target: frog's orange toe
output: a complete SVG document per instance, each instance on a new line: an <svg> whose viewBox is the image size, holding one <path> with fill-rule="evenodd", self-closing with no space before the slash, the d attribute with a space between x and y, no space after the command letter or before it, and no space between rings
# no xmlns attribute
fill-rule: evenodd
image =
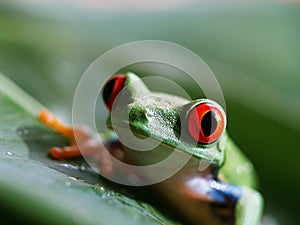
<svg viewBox="0 0 300 225"><path fill-rule="evenodd" d="M40 121L46 124L48 124L51 119L53 119L53 115L47 110L45 109L41 109L38 114L38 117Z"/></svg>
<svg viewBox="0 0 300 225"><path fill-rule="evenodd" d="M74 138L74 135L73 128L68 126L62 122L59 118L53 115L52 113L45 109L41 109L39 112L38 117L41 122L49 127L53 129L59 133L69 138Z"/></svg>
<svg viewBox="0 0 300 225"><path fill-rule="evenodd" d="M77 157L81 156L81 152L80 151L76 145L71 145L73 146L67 146L62 148L58 147L54 147L50 148L50 154L53 158L57 159L57 160L70 158Z"/></svg>
<svg viewBox="0 0 300 225"><path fill-rule="evenodd" d="M50 155L55 159L59 159L57 160L64 158L62 153L62 149L58 147L54 147L50 148Z"/></svg>

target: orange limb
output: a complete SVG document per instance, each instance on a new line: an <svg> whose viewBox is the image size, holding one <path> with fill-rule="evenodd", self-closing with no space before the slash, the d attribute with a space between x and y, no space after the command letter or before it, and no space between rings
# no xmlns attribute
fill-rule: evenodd
<svg viewBox="0 0 300 225"><path fill-rule="evenodd" d="M54 158L60 160L58 159L63 159L77 157L83 156L82 155L77 145L72 145L70 146L66 146L61 148L59 147L54 147L50 148L50 155Z"/></svg>
<svg viewBox="0 0 300 225"><path fill-rule="evenodd" d="M94 155L99 160L102 173L107 174L105 175L111 176L112 174L113 165L110 154L101 147L101 145L97 144L93 138L89 133L89 132L82 127L77 127L73 128L63 123L60 119L56 117L50 112L44 109L42 109L39 113L38 117L40 121L57 132L70 139L70 146L60 147L54 147L50 148L50 155L54 158L59 160L62 159L77 157L84 155ZM77 143L77 141L80 145L80 149ZM76 134L76 141L75 138L75 132Z"/></svg>
<svg viewBox="0 0 300 225"><path fill-rule="evenodd" d="M45 109L41 109L38 115L39 120L43 123L49 127L53 129L59 133L69 138L74 138L74 132L72 127L70 127L62 122L59 118L55 117L52 113Z"/></svg>
<svg viewBox="0 0 300 225"><path fill-rule="evenodd" d="M81 152L76 144L74 134L74 129L71 127L65 124L58 118L52 114L52 113L45 109L41 109L38 115L39 120L47 126L51 128L62 135L70 139L70 146L66 146L61 148L59 147L54 147L50 148L50 155L54 158L60 160L58 159L63 159L77 157L82 156Z"/></svg>

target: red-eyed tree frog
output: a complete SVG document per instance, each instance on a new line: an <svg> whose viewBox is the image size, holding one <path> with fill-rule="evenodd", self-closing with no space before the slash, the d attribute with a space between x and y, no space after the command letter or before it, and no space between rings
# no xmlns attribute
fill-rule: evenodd
<svg viewBox="0 0 300 225"><path fill-rule="evenodd" d="M106 135L107 148L111 149L111 154L123 161L130 161L138 164L142 161L153 160L153 156L150 156L151 152L147 151L138 154L123 146L119 139L122 134L114 133L113 127L125 125L130 129L126 132L133 132L137 138L150 137L161 143L156 151L165 154L175 151L190 155L190 159L177 173L165 180L153 186L160 194L185 220L187 224L200 224L219 225L223 224L242 225L259 225L263 209L263 199L260 193L256 191L256 176L253 166L229 137L226 131L226 116L222 107L212 100L202 99L190 101L180 97L162 93L155 93L150 91L138 76L132 73L114 75L106 83L102 89L102 98L108 110L112 111L116 102L120 103L116 107L116 121L113 125L111 119L107 119L107 126L114 135ZM110 155L105 151L101 151L101 146L97 146L92 140L95 137L80 127L69 127L46 110L41 110L38 117L42 122L71 140L70 146L62 147L54 147L50 149L50 154L56 159L65 159L92 153L94 151L98 151L101 171L108 176L113 176L114 170L114 164ZM203 169L199 171L199 163L202 159L211 163ZM80 150L75 140L74 133L75 131L83 144ZM122 118L118 120L118 114L128 113L127 121ZM119 93L126 87L125 94L120 102ZM122 154L116 153L116 149L123 151Z"/></svg>

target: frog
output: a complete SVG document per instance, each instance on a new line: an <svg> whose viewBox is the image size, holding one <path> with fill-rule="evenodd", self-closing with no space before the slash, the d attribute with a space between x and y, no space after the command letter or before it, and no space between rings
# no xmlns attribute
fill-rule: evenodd
<svg viewBox="0 0 300 225"><path fill-rule="evenodd" d="M161 196L161 201L167 202L171 209L182 218L185 224L200 225L204 224L215 225L225 224L236 225L259 225L263 211L263 197L257 190L257 176L253 165L230 137L226 129L227 123L225 111L217 102L204 98L189 100L182 97L170 94L150 91L141 78L132 72L114 75L108 79L102 88L102 99L110 115L107 121L108 134L102 135L103 141L107 143L106 148L110 151L104 151L102 146L94 143L95 136L80 126L69 126L46 109L41 109L38 116L39 120L46 125L70 140L70 145L62 147L51 147L50 154L53 158L58 160L90 155L97 151L101 174L109 177L113 175L116 169L112 157L139 165L145 163L150 163L161 160L161 155L167 156L176 151L181 155L190 156L185 164L171 176L153 185L153 189ZM148 138L158 143L155 151L146 151L138 152L124 145L124 140L131 141L129 136L123 134L133 132L135 138ZM123 127L122 132L118 132L116 127ZM205 166L200 169L201 162ZM113 113L115 118L111 119Z"/></svg>

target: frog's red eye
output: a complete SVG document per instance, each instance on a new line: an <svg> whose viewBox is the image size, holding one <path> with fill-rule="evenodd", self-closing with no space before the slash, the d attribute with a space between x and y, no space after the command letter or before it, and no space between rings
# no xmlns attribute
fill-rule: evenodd
<svg viewBox="0 0 300 225"><path fill-rule="evenodd" d="M187 120L188 124L188 130L192 138L199 143L204 144L210 144L218 140L220 136L221 136L225 129L226 117L224 111L218 106L214 104L210 103L200 103L190 110Z"/></svg>
<svg viewBox="0 0 300 225"><path fill-rule="evenodd" d="M116 98L124 86L125 82L126 75L124 74L118 74L113 76L105 83L102 93L103 99L106 106L110 111Z"/></svg>

